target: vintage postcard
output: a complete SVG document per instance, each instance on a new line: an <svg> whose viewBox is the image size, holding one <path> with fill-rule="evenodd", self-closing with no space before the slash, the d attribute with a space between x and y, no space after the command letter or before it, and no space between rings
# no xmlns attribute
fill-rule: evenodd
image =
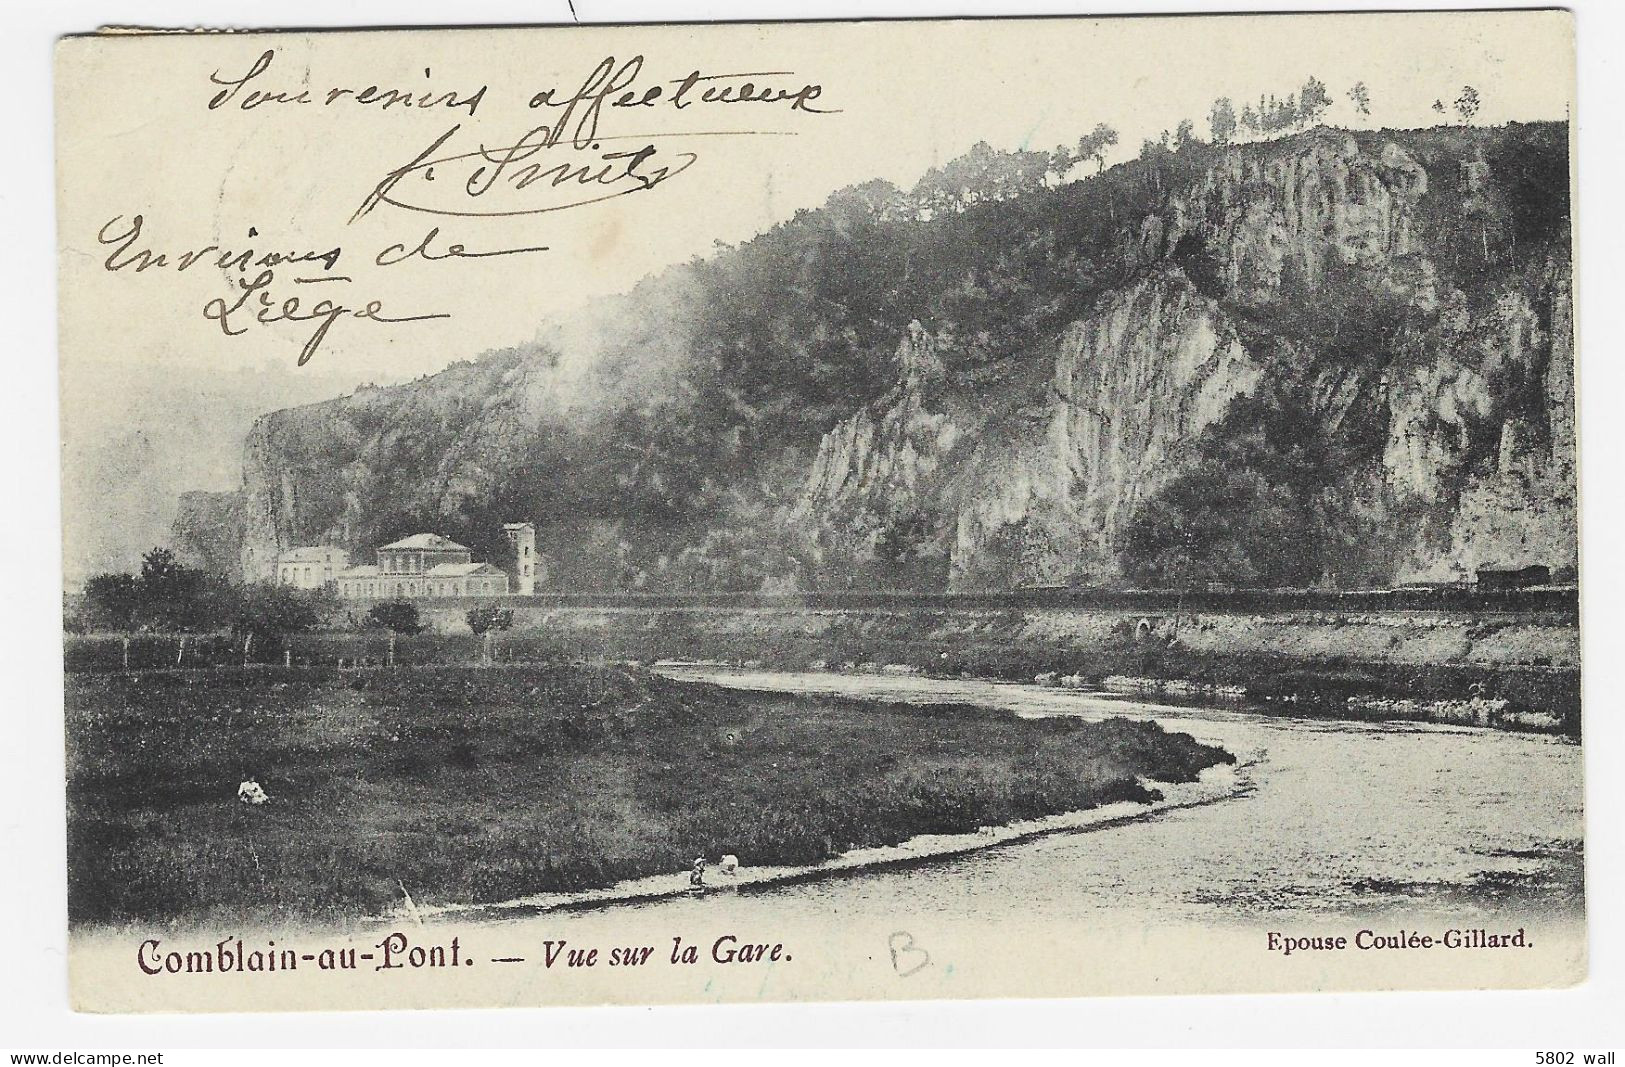
<svg viewBox="0 0 1625 1067"><path fill-rule="evenodd" d="M1587 976L1575 411L1572 17L1563 11L223 33L101 32L61 40L56 60L70 964L74 1005L94 1013L1569 986Z"/></svg>

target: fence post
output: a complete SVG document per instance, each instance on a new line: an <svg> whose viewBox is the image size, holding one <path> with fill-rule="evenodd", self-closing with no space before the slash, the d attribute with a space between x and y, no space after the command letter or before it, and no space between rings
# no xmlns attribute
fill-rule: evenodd
<svg viewBox="0 0 1625 1067"><path fill-rule="evenodd" d="M392 630L389 636L387 659L387 666L394 667L395 662L396 635Z"/></svg>
<svg viewBox="0 0 1625 1067"><path fill-rule="evenodd" d="M123 662L123 668L127 673L130 669L130 652L131 638L126 634L122 640Z"/></svg>
<svg viewBox="0 0 1625 1067"><path fill-rule="evenodd" d="M245 635L243 654L243 664L246 668L249 664L253 635L251 631Z"/></svg>
<svg viewBox="0 0 1625 1067"><path fill-rule="evenodd" d="M187 640L187 636L183 634L181 637L177 653L176 666L178 669L182 664Z"/></svg>

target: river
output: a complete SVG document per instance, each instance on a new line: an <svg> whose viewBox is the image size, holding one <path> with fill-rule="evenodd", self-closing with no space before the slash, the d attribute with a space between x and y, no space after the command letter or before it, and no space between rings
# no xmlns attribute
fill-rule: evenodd
<svg viewBox="0 0 1625 1067"><path fill-rule="evenodd" d="M968 702L1007 709L1020 716L1143 717L1224 747L1245 761L1242 791L1227 799L1082 832L1055 834L949 858L773 887L726 898L679 898L630 906L679 916L725 906L731 916L807 911L878 916L895 913L898 901L975 921L1008 917L1089 921L1111 912L1178 924L1367 918L1400 911L1413 919L1487 923L1532 915L1572 921L1583 912L1583 796L1581 746L1563 739L1474 728L1411 723L1378 724L1290 718L1226 709L1156 705L1117 695L969 680L671 667L667 675L739 688L918 702Z"/></svg>

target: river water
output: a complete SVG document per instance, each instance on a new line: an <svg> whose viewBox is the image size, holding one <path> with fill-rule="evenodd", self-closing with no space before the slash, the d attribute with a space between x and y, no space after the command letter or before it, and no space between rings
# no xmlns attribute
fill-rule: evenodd
<svg viewBox="0 0 1625 1067"><path fill-rule="evenodd" d="M968 702L1010 710L1019 716L1143 717L1224 747L1243 760L1242 790L1227 799L1082 832L1057 834L939 860L865 871L723 897L678 898L631 906L684 917L725 906L731 916L834 911L851 918L892 914L901 898L924 910L974 920L1097 920L1107 913L1177 924L1368 918L1390 913L1462 923L1541 917L1572 921L1583 913L1582 748L1569 740L1473 728L1410 723L1375 724L1287 718L1236 710L1156 705L1111 694L965 680L671 667L668 676L746 689L921 702Z"/></svg>

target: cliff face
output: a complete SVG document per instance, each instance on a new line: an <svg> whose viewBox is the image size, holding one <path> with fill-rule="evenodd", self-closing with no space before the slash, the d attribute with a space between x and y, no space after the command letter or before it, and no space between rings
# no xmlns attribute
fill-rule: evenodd
<svg viewBox="0 0 1625 1067"><path fill-rule="evenodd" d="M896 223L836 205L655 285L631 334L603 341L585 373L568 331L549 346L497 354L412 384L265 416L246 441L242 566L253 578L288 545L329 539L359 552L413 526L431 526L481 548L514 518L538 522L543 549L573 584L653 588L939 583L965 589L1088 581L1225 580L1260 584L1363 583L1458 577L1477 567L1576 562L1571 292L1565 130L1552 126L1349 134L1325 129L1267 144L1189 149L939 223Z"/></svg>
<svg viewBox="0 0 1625 1067"><path fill-rule="evenodd" d="M1053 377L1040 404L1024 413L1030 428L982 450L977 492L970 493L958 511L953 572L956 584L1042 584L1082 580L1116 572L1115 553L1126 526L1141 503L1174 471L1183 448L1223 415L1233 397L1251 391L1262 373L1222 311L1194 288L1177 268L1160 264L1141 280L1106 297L1093 315L1066 330L1058 341ZM1012 524L1025 524L1020 536L1025 554L1014 575L995 563L989 576L981 557L999 551L999 539Z"/></svg>
<svg viewBox="0 0 1625 1067"><path fill-rule="evenodd" d="M348 548L357 560L369 560L372 547L424 525L454 536L473 537L471 545L493 552L502 546L499 523L471 530L468 511L501 495L503 480L534 439L549 400L549 384L541 380L540 367L519 352L507 352L402 386L364 389L333 401L270 413L255 422L244 443L240 566L246 580L265 580L273 574L277 553L296 545L329 543Z"/></svg>
<svg viewBox="0 0 1625 1067"><path fill-rule="evenodd" d="M1512 413L1494 421L1500 425L1494 459L1471 470L1461 490L1451 523L1449 550L1441 556L1422 556L1413 562L1417 570L1436 574L1450 567L1473 569L1479 566L1553 564L1572 567L1577 564L1576 454L1572 308L1568 271L1553 268L1536 294L1544 315L1523 299L1509 299L1499 310L1496 323L1501 329L1484 336L1490 347L1486 359L1539 383L1544 410Z"/></svg>
<svg viewBox="0 0 1625 1067"><path fill-rule="evenodd" d="M1226 295L1246 305L1279 300L1284 284L1295 278L1312 290L1340 267L1374 273L1385 284L1405 286L1415 266L1406 259L1418 253L1415 231L1416 208L1428 191L1428 172L1404 149L1392 142L1364 150L1352 134L1316 131L1281 152L1239 147L1229 150L1212 163L1189 191L1174 195L1165 214L1149 216L1142 227L1141 249L1152 261L1172 255L1186 235L1195 235L1210 249L1220 271Z"/></svg>
<svg viewBox="0 0 1625 1067"><path fill-rule="evenodd" d="M179 494L177 509L170 531L169 546L183 564L223 577L235 577L239 571L239 554L244 535L243 496L237 492L192 491Z"/></svg>
<svg viewBox="0 0 1625 1067"><path fill-rule="evenodd" d="M891 545L893 553L943 559L948 549L938 529L913 529L913 543L892 545L892 535L906 536L921 506L935 507L941 499L957 495L958 468L973 449L967 446L984 429L985 417L955 400L946 389L946 374L936 339L914 321L896 350L899 384L876 404L843 420L822 437L796 501L779 519L797 527L812 523L834 555L867 559Z"/></svg>
<svg viewBox="0 0 1625 1067"><path fill-rule="evenodd" d="M1263 393L1312 409L1308 429L1330 441L1363 437L1347 470L1325 472L1321 503L1400 533L1387 580L1451 579L1483 566L1571 566L1576 562L1571 318L1566 253L1538 246L1524 265L1492 262L1508 221L1494 217L1484 189L1495 177L1478 152L1446 173L1442 195L1460 199L1459 225L1480 261L1461 272L1461 250L1427 240L1429 171L1392 140L1362 145L1354 136L1322 131L1284 145L1231 148L1124 236L1135 272L1039 352L1055 369L1036 391L967 422L920 414L931 401L910 389L839 424L825 439L798 513L832 520L905 511L942 515L955 588L998 588L1125 577L1125 533L1143 506L1199 453L1236 398ZM1349 327L1360 348L1339 345L1292 320L1318 310L1329 316L1381 318ZM921 431L959 444L960 468L943 471L953 458L921 448ZM924 455L933 478L898 477L918 469ZM1456 260L1443 272L1433 258L1444 253Z"/></svg>

